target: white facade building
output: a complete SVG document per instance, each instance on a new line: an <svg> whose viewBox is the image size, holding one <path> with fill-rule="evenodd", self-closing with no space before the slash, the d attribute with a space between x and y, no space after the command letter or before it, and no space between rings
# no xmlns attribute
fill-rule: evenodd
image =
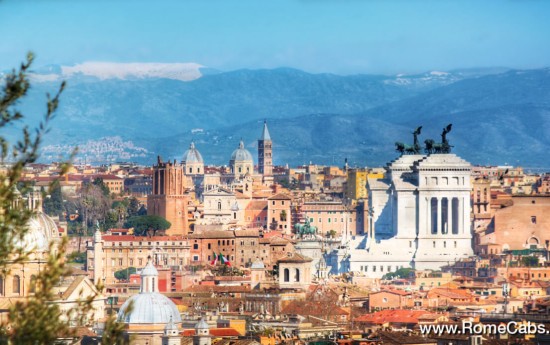
<svg viewBox="0 0 550 345"><path fill-rule="evenodd" d="M428 269L436 270L459 259L473 255L470 219L470 184L471 164L453 154L412 155L404 155L387 165L385 179L368 179L367 186L369 197L369 217L366 227L366 234L355 239L352 243L350 263L350 271L363 272L366 276L375 278L403 267L410 267L421 270Z"/></svg>

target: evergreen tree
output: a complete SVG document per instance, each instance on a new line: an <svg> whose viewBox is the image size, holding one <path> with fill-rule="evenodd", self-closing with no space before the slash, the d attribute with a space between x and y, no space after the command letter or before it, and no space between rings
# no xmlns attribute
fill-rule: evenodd
<svg viewBox="0 0 550 345"><path fill-rule="evenodd" d="M46 196L43 202L43 208L45 213L50 216L54 217L61 216L64 211L63 198L62 194L61 187L57 182L51 190L50 194Z"/></svg>
<svg viewBox="0 0 550 345"><path fill-rule="evenodd" d="M64 319L58 304L51 303L59 299L57 288L64 277L71 273L64 257L67 240L65 238L60 245L52 245L46 263L36 277L36 292L25 300L16 302L10 309L8 320L0 325L0 342L15 344L54 344L59 335L72 335L70 318L82 323L96 296L91 296L83 300L64 314L70 317ZM14 264L25 262L30 254L18 244L22 242L28 230L27 225L34 213L20 202L20 194L30 191L30 184L21 181L22 173L27 165L37 161L40 146L59 103L59 97L65 85L63 82L54 97L48 96L45 116L34 132L24 126L21 137L12 145L4 135L0 134L0 157L3 162L9 157L10 164L0 175L0 271L4 273L9 271ZM29 54L26 62L22 64L18 71L14 70L2 79L3 86L0 92L0 129L20 123L24 117L15 107L27 93L30 87L28 72L34 57ZM121 325L113 318L109 318L102 344L123 343ZM62 164L61 175L67 172L69 164Z"/></svg>
<svg viewBox="0 0 550 345"><path fill-rule="evenodd" d="M162 217L154 215L147 215L145 216L137 216L129 218L125 224L125 228L134 228L134 234L138 236L146 236L150 234L155 235L157 231L161 230L161 231L169 229L172 224Z"/></svg>

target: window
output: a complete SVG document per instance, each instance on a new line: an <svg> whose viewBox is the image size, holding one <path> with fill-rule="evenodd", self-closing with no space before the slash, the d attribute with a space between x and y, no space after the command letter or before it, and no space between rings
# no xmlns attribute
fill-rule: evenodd
<svg viewBox="0 0 550 345"><path fill-rule="evenodd" d="M289 282L290 280L290 273L288 268L285 268L284 271L284 282Z"/></svg>
<svg viewBox="0 0 550 345"><path fill-rule="evenodd" d="M199 248L198 244L196 242L193 246L193 250L194 248L195 250Z"/></svg>
<svg viewBox="0 0 550 345"><path fill-rule="evenodd" d="M13 293L18 294L20 294L21 290L20 279L21 278L17 275L16 274L13 278Z"/></svg>
<svg viewBox="0 0 550 345"><path fill-rule="evenodd" d="M207 248L210 249L211 249L211 243L208 243Z"/></svg>
<svg viewBox="0 0 550 345"><path fill-rule="evenodd" d="M537 221L536 216L531 216L531 220L532 224L536 224Z"/></svg>
<svg viewBox="0 0 550 345"><path fill-rule="evenodd" d="M31 293L35 293L36 291L36 277L35 275L31 275L30 281L29 292Z"/></svg>
<svg viewBox="0 0 550 345"><path fill-rule="evenodd" d="M194 255L193 257L193 261L199 261L199 256L198 255Z"/></svg>
<svg viewBox="0 0 550 345"><path fill-rule="evenodd" d="M0 276L0 296L3 296L4 294L4 277Z"/></svg>
<svg viewBox="0 0 550 345"><path fill-rule="evenodd" d="M123 259L119 259L119 266L122 266L123 264Z"/></svg>

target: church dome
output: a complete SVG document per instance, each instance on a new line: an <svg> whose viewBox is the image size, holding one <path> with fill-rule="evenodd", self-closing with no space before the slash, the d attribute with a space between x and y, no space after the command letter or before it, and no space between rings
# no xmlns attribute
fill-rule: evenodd
<svg viewBox="0 0 550 345"><path fill-rule="evenodd" d="M27 252L38 251L49 251L49 244L53 237L58 231L58 229L53 219L40 211L31 217L28 223L28 230L21 242L19 240L18 246Z"/></svg>
<svg viewBox="0 0 550 345"><path fill-rule="evenodd" d="M231 161L253 161L253 157L251 153L246 149L244 147L244 142L241 140L239 144L239 147L233 152L231 157Z"/></svg>
<svg viewBox="0 0 550 345"><path fill-rule="evenodd" d="M171 321L177 323L182 322L180 314L175 304L167 297L157 292L142 292L128 299L121 308L118 314L118 321L121 322L131 324L165 324ZM128 314L126 311L131 303L132 305L132 309Z"/></svg>
<svg viewBox="0 0 550 345"><path fill-rule="evenodd" d="M182 321L180 314L175 304L168 298L158 292L158 272L149 257L147 265L141 270L141 286L140 293L129 298L120 309L118 315L118 321L129 324L166 324L170 322L178 323ZM130 305L133 307L128 311Z"/></svg>
<svg viewBox="0 0 550 345"><path fill-rule="evenodd" d="M184 153L183 158L183 162L188 163L204 163L203 160L202 156L199 151L195 148L195 146L194 142L191 142L189 149Z"/></svg>

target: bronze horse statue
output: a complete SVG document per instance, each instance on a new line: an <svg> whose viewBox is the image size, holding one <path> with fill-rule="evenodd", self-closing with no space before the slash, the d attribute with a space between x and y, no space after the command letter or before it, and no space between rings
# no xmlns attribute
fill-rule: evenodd
<svg viewBox="0 0 550 345"><path fill-rule="evenodd" d="M409 145L401 142L395 142L396 150L402 154L419 154L421 150L421 148L419 144L418 137L421 133L422 126L420 126L416 128L414 132L412 132L413 136L413 145Z"/></svg>
<svg viewBox="0 0 550 345"><path fill-rule="evenodd" d="M428 154L436 153L443 154L450 153L452 147L447 140L446 135L450 132L452 128L452 124L448 124L443 130L441 135L442 139L442 143L437 143L432 139L428 139L424 141L425 145L425 153Z"/></svg>

